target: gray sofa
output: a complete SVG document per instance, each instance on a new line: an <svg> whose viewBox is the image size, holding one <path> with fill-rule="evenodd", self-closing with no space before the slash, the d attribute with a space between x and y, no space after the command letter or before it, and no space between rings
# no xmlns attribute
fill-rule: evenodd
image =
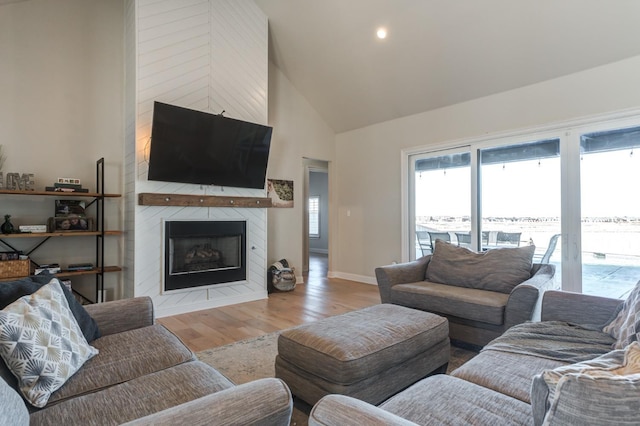
<svg viewBox="0 0 640 426"><path fill-rule="evenodd" d="M539 303L542 292L559 287L555 275L555 266L548 264L532 264L533 246L520 248L491 250L485 253L477 253L437 240L434 253L423 257L415 261L376 268L375 272L382 303L391 303L435 313L449 319L450 339L483 346L512 326L539 317Z"/></svg>
<svg viewBox="0 0 640 426"><path fill-rule="evenodd" d="M637 364L631 376L608 378L602 371L618 373L620 364L627 364L625 349L611 350L617 339L602 331L602 326L614 316L622 301L567 292L549 291L544 294L542 309L542 322L528 322L514 327L487 345L478 355L448 375L437 375L421 380L378 406L374 406L352 398L340 395L329 395L320 400L310 412L310 425L437 425L452 425L471 424L476 425L585 424L594 425L617 424L638 424L637 415L640 410L640 377ZM552 373L565 374L555 388L546 385L547 375ZM640 352L640 345L634 342L627 349L634 347L636 357ZM597 372L591 376L586 373L595 366ZM581 386L580 392L571 387L577 384Z"/></svg>
<svg viewBox="0 0 640 426"><path fill-rule="evenodd" d="M264 379L237 386L212 367L197 360L194 354L173 334L161 325L155 324L151 299L146 297L122 300L86 306L86 310L96 321L102 336L89 343L99 350L99 354L88 360L61 388L54 392L44 408L38 409L26 404L15 389L17 381L1 360L3 381L0 381L0 397L1 403L0 424L23 425L69 425L164 424L168 425L241 424L288 425L292 411L292 397L285 383L277 379Z"/></svg>

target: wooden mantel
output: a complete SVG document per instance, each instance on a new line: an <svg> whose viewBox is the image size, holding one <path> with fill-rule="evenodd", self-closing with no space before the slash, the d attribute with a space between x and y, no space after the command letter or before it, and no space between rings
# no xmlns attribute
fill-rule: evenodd
<svg viewBox="0 0 640 426"><path fill-rule="evenodd" d="M172 206L195 207L230 207L253 208L267 208L272 206L271 198L249 197L217 196L203 195L168 194L154 193L141 193L137 195L139 205L156 206Z"/></svg>

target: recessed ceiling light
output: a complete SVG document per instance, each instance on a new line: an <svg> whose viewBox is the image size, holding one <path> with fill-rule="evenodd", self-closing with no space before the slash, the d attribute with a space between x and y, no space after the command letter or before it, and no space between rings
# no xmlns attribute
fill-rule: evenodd
<svg viewBox="0 0 640 426"><path fill-rule="evenodd" d="M376 33L377 37L380 39L385 39L387 35L387 30L384 28L379 28Z"/></svg>

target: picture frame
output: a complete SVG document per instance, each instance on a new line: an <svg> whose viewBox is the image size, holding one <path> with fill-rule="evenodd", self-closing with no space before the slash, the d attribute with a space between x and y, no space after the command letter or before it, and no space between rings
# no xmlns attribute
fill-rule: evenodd
<svg viewBox="0 0 640 426"><path fill-rule="evenodd" d="M49 232L72 232L93 231L94 229L93 219L82 216L73 215L62 217L51 217L48 221L48 226Z"/></svg>
<svg viewBox="0 0 640 426"><path fill-rule="evenodd" d="M267 197L271 199L272 203L272 207L281 208L294 208L294 181L288 180L267 179Z"/></svg>
<svg viewBox="0 0 640 426"><path fill-rule="evenodd" d="M57 199L55 202L55 217L66 217L72 215L83 217L85 217L86 202L82 200Z"/></svg>

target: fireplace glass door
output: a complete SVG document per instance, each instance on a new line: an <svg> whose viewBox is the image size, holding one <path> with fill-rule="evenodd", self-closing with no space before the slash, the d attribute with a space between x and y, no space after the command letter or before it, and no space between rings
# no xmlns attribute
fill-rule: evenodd
<svg viewBox="0 0 640 426"><path fill-rule="evenodd" d="M173 290L246 280L246 222L236 221L171 221L165 223L165 290Z"/></svg>

